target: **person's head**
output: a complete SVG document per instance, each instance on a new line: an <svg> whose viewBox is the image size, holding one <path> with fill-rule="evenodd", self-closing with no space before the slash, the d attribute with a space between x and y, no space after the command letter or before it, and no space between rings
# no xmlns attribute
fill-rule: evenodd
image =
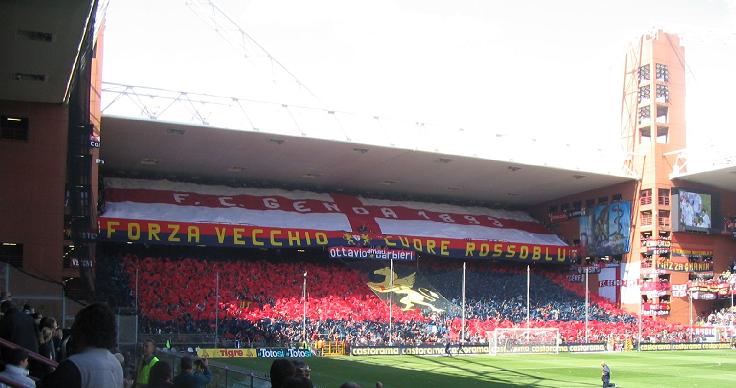
<svg viewBox="0 0 736 388"><path fill-rule="evenodd" d="M601 364L601 368L602 367L606 365L606 362L605 361L601 361L600 366Z"/></svg>
<svg viewBox="0 0 736 388"><path fill-rule="evenodd" d="M43 317L40 322L39 326L42 328L47 327L53 329L51 330L55 330L59 327L55 319L51 317Z"/></svg>
<svg viewBox="0 0 736 388"><path fill-rule="evenodd" d="M154 354L156 348L155 343L152 339L146 339L143 344L143 354L145 357L149 357Z"/></svg>
<svg viewBox="0 0 736 388"><path fill-rule="evenodd" d="M29 353L25 349L21 348L17 348L15 349L3 350L4 358L5 362L12 365L22 368L26 369L28 366Z"/></svg>
<svg viewBox="0 0 736 388"><path fill-rule="evenodd" d="M41 328L39 339L40 343L46 343L52 340L54 332L51 328L47 327L42 327L44 328Z"/></svg>
<svg viewBox="0 0 736 388"><path fill-rule="evenodd" d="M294 365L296 370L295 375L298 376L302 376L308 379L311 379L311 368L302 360L293 360L292 362Z"/></svg>
<svg viewBox="0 0 736 388"><path fill-rule="evenodd" d="M172 369L168 362L161 360L155 364L151 367L149 377L149 386L160 385L171 381Z"/></svg>
<svg viewBox="0 0 736 388"><path fill-rule="evenodd" d="M383 388L383 386L382 382L378 381L377 383L376 381L376 388Z"/></svg>
<svg viewBox="0 0 736 388"><path fill-rule="evenodd" d="M34 313L35 312L31 306L29 305L31 304L24 304L23 308L23 312L30 315Z"/></svg>
<svg viewBox="0 0 736 388"><path fill-rule="evenodd" d="M113 313L108 306L99 303L95 303L84 308L77 313L71 329L71 337L73 338L75 349L80 350L89 347L112 349L116 346L116 334L115 318Z"/></svg>
<svg viewBox="0 0 736 388"><path fill-rule="evenodd" d="M282 388L286 380L291 377L295 376L296 369L293 363L287 359L277 359L273 361L270 370L270 377L273 388Z"/></svg>
<svg viewBox="0 0 736 388"><path fill-rule="evenodd" d="M358 383L352 382L345 382L339 387L342 388L362 388Z"/></svg>
<svg viewBox="0 0 736 388"><path fill-rule="evenodd" d="M14 307L13 302L9 300L4 300L0 306L0 312L2 312L4 314L13 309Z"/></svg>
<svg viewBox="0 0 736 388"><path fill-rule="evenodd" d="M190 356L185 356L181 358L180 363L180 367L181 371L191 371L193 368L193 360Z"/></svg>
<svg viewBox="0 0 736 388"><path fill-rule="evenodd" d="M284 388L312 388L314 387L312 383L308 378L301 376L294 376L285 380L284 384L281 386Z"/></svg>

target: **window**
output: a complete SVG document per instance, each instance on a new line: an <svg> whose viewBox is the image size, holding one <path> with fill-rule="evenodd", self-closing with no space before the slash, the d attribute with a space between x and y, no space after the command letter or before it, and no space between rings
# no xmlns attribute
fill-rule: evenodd
<svg viewBox="0 0 736 388"><path fill-rule="evenodd" d="M548 210L549 214L553 214L557 212L558 211L558 207L555 205L551 206L550 206Z"/></svg>
<svg viewBox="0 0 736 388"><path fill-rule="evenodd" d="M657 133L656 142L659 144L667 144L668 142L668 127L658 127L657 129Z"/></svg>
<svg viewBox="0 0 736 388"><path fill-rule="evenodd" d="M642 226L648 226L652 225L652 212L649 210L645 211L640 212L640 222Z"/></svg>
<svg viewBox="0 0 736 388"><path fill-rule="evenodd" d="M28 118L6 116L0 116L0 130L2 139L22 141L28 141L28 132L29 122Z"/></svg>
<svg viewBox="0 0 736 388"><path fill-rule="evenodd" d="M669 80L669 73L667 65L657 63L656 66L655 71L656 79L657 81L668 82Z"/></svg>
<svg viewBox="0 0 736 388"><path fill-rule="evenodd" d="M608 197L604 196L598 198L598 203L601 204L607 204L608 202Z"/></svg>
<svg viewBox="0 0 736 388"><path fill-rule="evenodd" d="M666 106L657 106L657 112L656 122L662 124L667 124L668 122L668 107Z"/></svg>
<svg viewBox="0 0 736 388"><path fill-rule="evenodd" d="M646 81L647 81L651 79L650 74L650 66L648 65L644 65L639 67L637 73L639 82Z"/></svg>
<svg viewBox="0 0 736 388"><path fill-rule="evenodd" d="M668 103L669 101L669 93L668 86L666 85L662 85L658 84L657 86L656 84L656 102L661 103Z"/></svg>
<svg viewBox="0 0 736 388"><path fill-rule="evenodd" d="M639 142L643 144L650 144L651 142L651 129L648 127L644 128L640 128L639 133Z"/></svg>
<svg viewBox="0 0 736 388"><path fill-rule="evenodd" d="M582 202L580 201L574 201L572 204L573 210L577 211L581 210L582 204Z"/></svg>
<svg viewBox="0 0 736 388"><path fill-rule="evenodd" d="M6 262L14 266L22 267L23 259L23 244L11 242L2 242L0 245L0 261Z"/></svg>
<svg viewBox="0 0 736 388"><path fill-rule="evenodd" d="M595 200L593 199L587 199L585 202L585 207L587 208L591 208L595 206Z"/></svg>
<svg viewBox="0 0 736 388"><path fill-rule="evenodd" d="M666 210L659 210L658 213L658 226L662 228L669 228L670 226L670 211Z"/></svg>
<svg viewBox="0 0 736 388"><path fill-rule="evenodd" d="M651 118L651 114L650 107L648 106L643 106L645 107L640 107L638 110L638 120L639 124L647 123L649 122Z"/></svg>
<svg viewBox="0 0 736 388"><path fill-rule="evenodd" d="M648 103L651 98L650 85L647 85L639 87L638 96L638 103L640 104L644 103Z"/></svg>
<svg viewBox="0 0 736 388"><path fill-rule="evenodd" d="M650 189L643 189L645 190L640 190L640 205L647 205L651 204L652 200L652 190Z"/></svg>
<svg viewBox="0 0 736 388"><path fill-rule="evenodd" d="M660 205L669 206L670 204L670 190L668 189L660 189L662 188L658 189L658 204Z"/></svg>
<svg viewBox="0 0 736 388"><path fill-rule="evenodd" d="M570 207L571 206L567 203L563 203L565 204L560 205L560 210L563 212L569 209Z"/></svg>
<svg viewBox="0 0 736 388"><path fill-rule="evenodd" d="M620 193L616 193L612 195L612 201L621 201L622 199L622 195Z"/></svg>

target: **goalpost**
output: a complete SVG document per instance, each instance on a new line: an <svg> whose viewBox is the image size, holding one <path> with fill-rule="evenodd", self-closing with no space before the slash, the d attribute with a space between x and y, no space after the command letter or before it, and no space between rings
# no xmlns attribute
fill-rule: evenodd
<svg viewBox="0 0 736 388"><path fill-rule="evenodd" d="M505 354L524 354L535 353L558 354L561 341L558 328L498 328L493 331L486 332L488 338L490 355Z"/></svg>

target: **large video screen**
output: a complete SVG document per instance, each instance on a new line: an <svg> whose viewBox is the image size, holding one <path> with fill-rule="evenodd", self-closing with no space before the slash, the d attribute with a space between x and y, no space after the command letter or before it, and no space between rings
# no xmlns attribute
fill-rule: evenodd
<svg viewBox="0 0 736 388"><path fill-rule="evenodd" d="M712 198L710 194L698 193L679 190L678 209L679 231L696 231L709 232L712 227L713 214L712 213Z"/></svg>

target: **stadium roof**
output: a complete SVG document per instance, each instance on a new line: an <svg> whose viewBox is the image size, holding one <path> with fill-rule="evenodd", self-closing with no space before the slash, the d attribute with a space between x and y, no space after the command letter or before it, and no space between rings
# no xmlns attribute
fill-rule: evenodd
<svg viewBox="0 0 736 388"><path fill-rule="evenodd" d="M207 126L187 125L161 121L104 116L102 123L102 154L105 170L130 176L157 176L186 180L210 180L340 191L441 200L469 202L499 206L519 206L532 205L572 194L634 180L630 177L592 173L503 161L389 147L250 131L230 130Z"/></svg>
<svg viewBox="0 0 736 388"><path fill-rule="evenodd" d="M673 175L672 178L690 182L702 184L734 192L736 192L736 162L735 162L728 166L713 170Z"/></svg>
<svg viewBox="0 0 736 388"><path fill-rule="evenodd" d="M60 103L66 99L72 75L79 53L86 26L91 20L93 0L69 0L65 1L47 0L35 0L31 1L0 1L0 43L3 59L0 63L0 100L43 102L48 103Z"/></svg>

